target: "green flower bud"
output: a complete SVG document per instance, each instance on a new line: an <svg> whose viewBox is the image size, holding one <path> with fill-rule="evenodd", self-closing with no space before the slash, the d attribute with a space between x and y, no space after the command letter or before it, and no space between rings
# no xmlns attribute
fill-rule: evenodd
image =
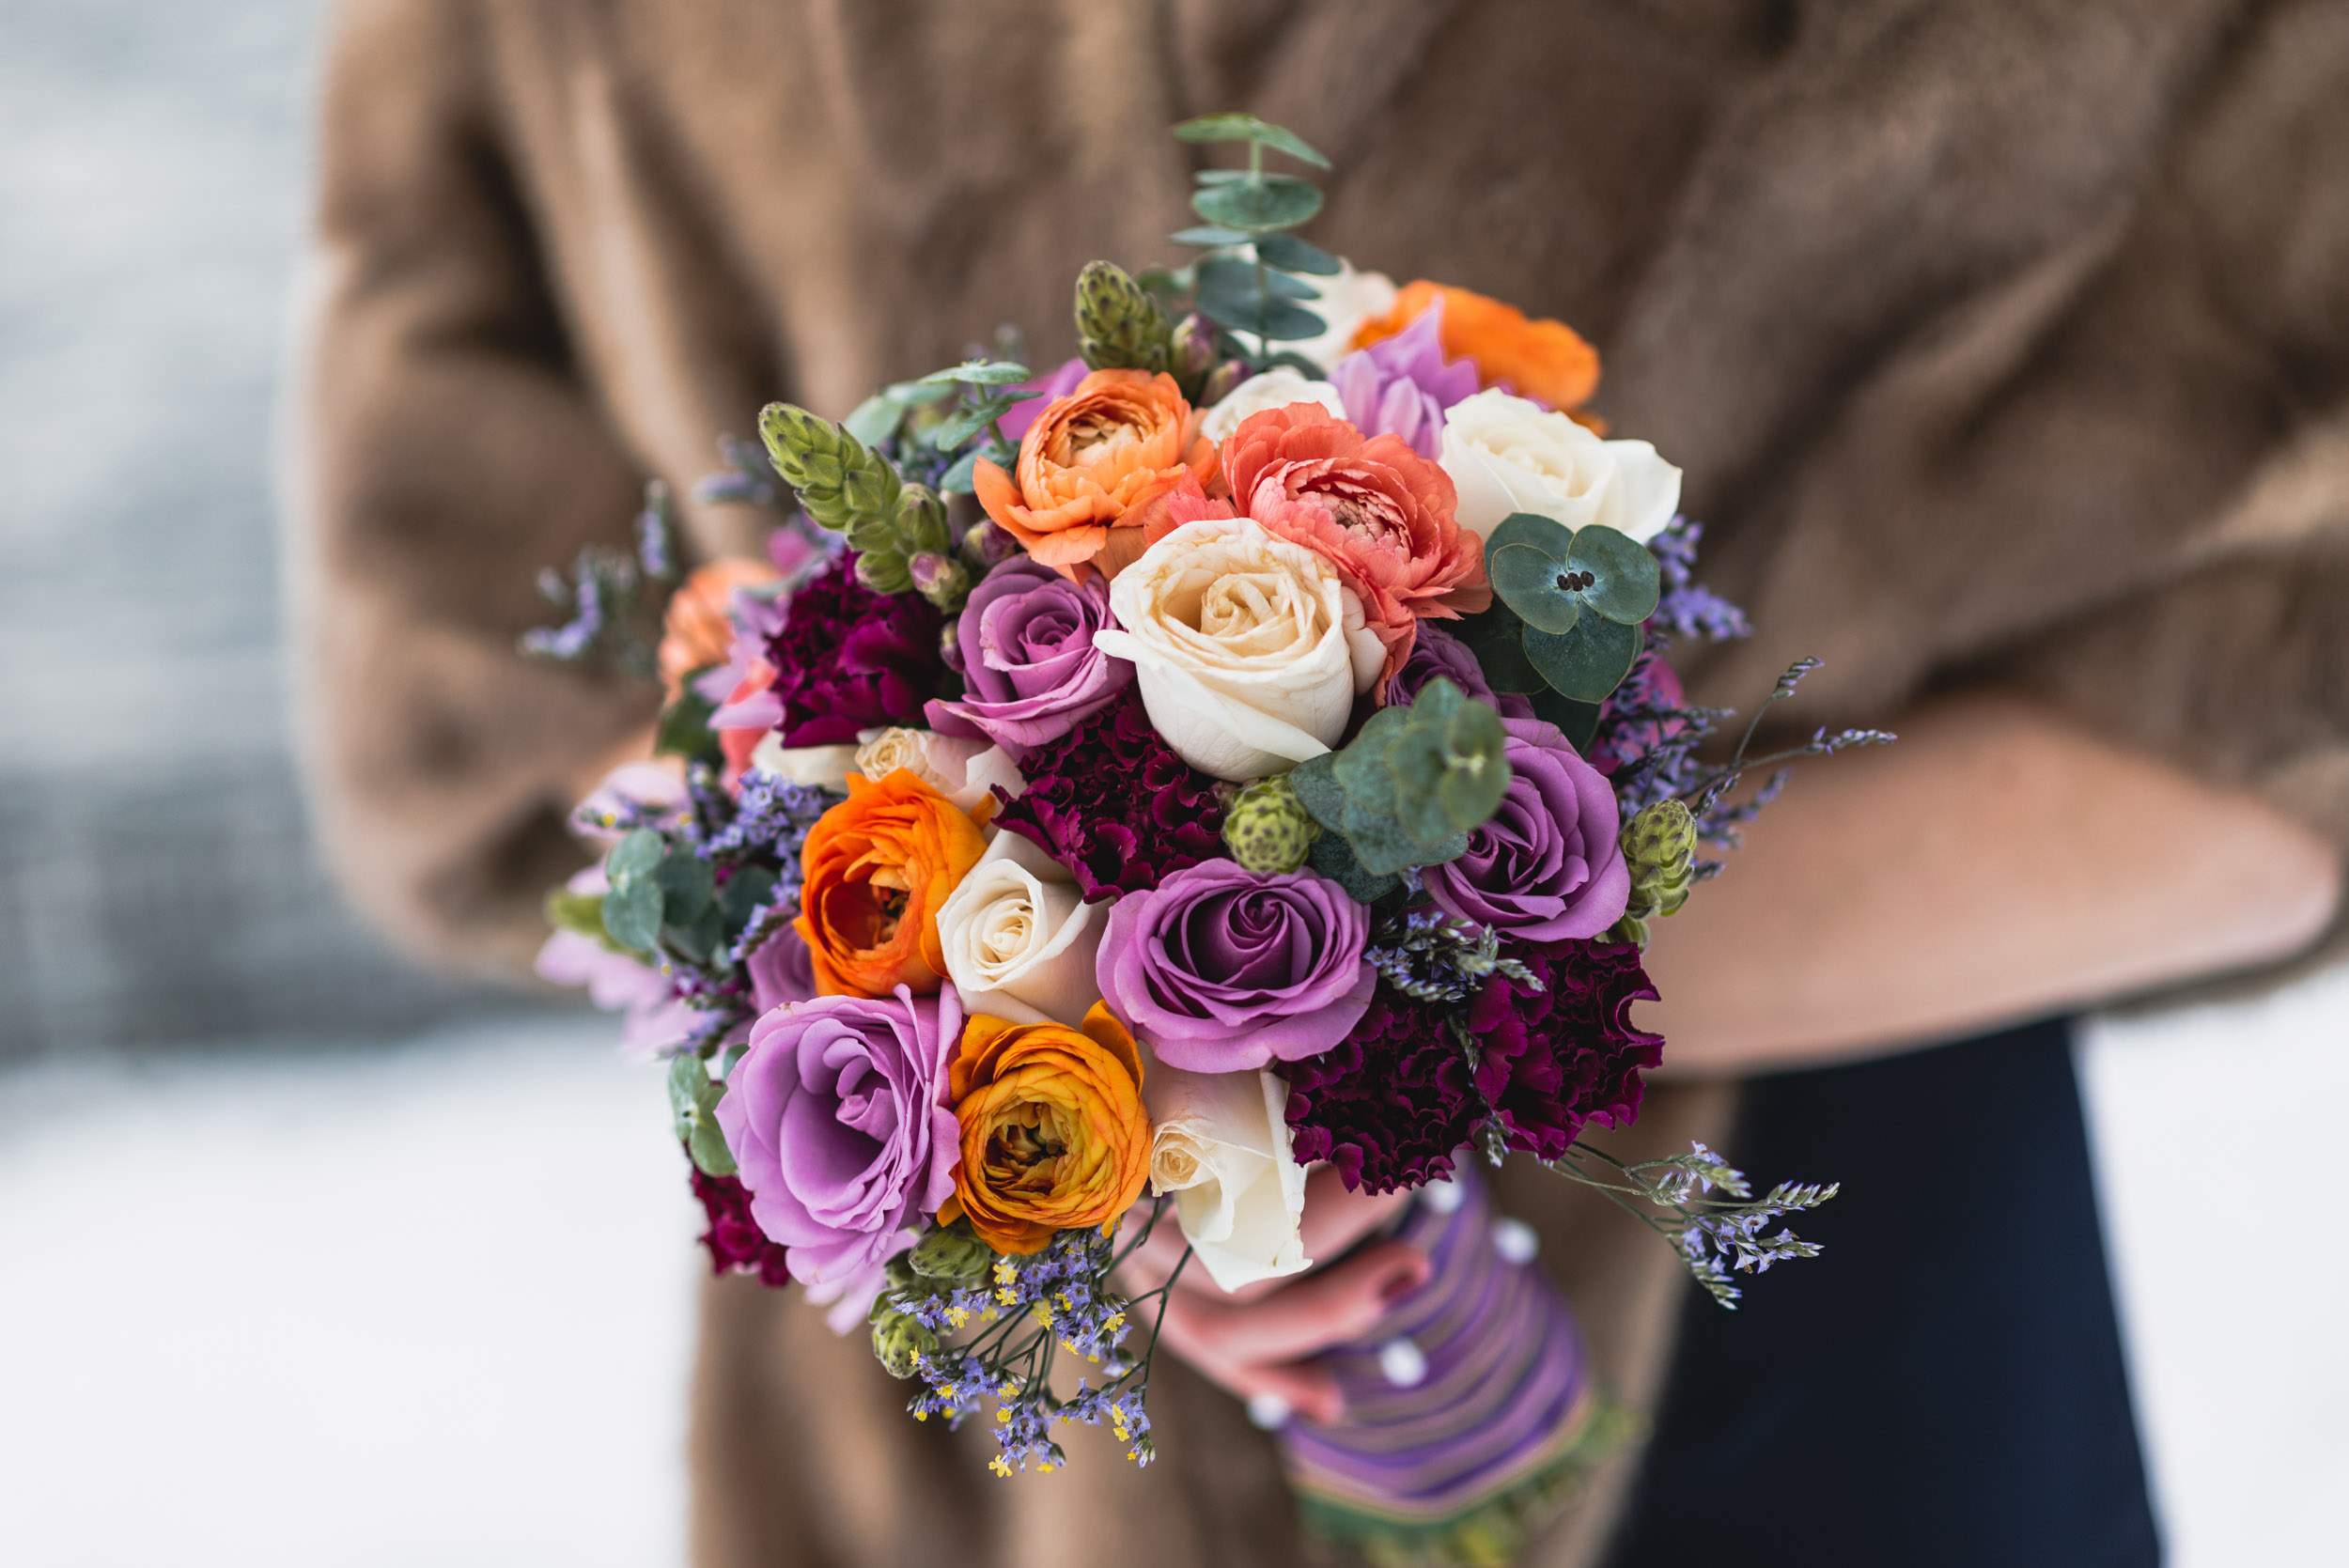
<svg viewBox="0 0 2349 1568"><path fill-rule="evenodd" d="M855 567L856 576L863 584L876 593L890 595L906 593L912 589L913 582L905 557L894 549L868 551L858 555Z"/></svg>
<svg viewBox="0 0 2349 1568"><path fill-rule="evenodd" d="M1632 883L1626 921L1642 924L1639 935L1628 939L1644 942L1643 922L1675 913L1685 902L1693 880L1696 831L1693 816L1685 803L1674 798L1646 806L1623 826L1620 840Z"/></svg>
<svg viewBox="0 0 2349 1568"><path fill-rule="evenodd" d="M1250 367L1245 360L1230 359L1221 364L1207 376L1199 392L1197 405L1204 408L1218 403L1250 375Z"/></svg>
<svg viewBox="0 0 2349 1568"><path fill-rule="evenodd" d="M872 1333L874 1351L886 1372L894 1378L905 1379L914 1375L919 1358L938 1352L940 1342L936 1333L910 1315L892 1311L876 1321Z"/></svg>
<svg viewBox="0 0 2349 1568"><path fill-rule="evenodd" d="M926 551L909 557L907 567L913 588L941 611L957 611L968 596L972 584L970 573L960 562L942 554Z"/></svg>
<svg viewBox="0 0 2349 1568"><path fill-rule="evenodd" d="M1217 328L1204 316L1194 311L1183 318L1174 329L1170 345L1170 369L1186 391L1195 392L1217 363Z"/></svg>
<svg viewBox="0 0 2349 1568"><path fill-rule="evenodd" d="M898 494L894 521L896 540L906 554L941 553L951 548L952 540L948 530L944 505L928 486L905 485Z"/></svg>
<svg viewBox="0 0 2349 1568"><path fill-rule="evenodd" d="M1080 274L1076 295L1076 318L1081 354L1089 368L1135 368L1156 373L1168 369L1171 330L1156 300L1122 270L1105 260L1088 263Z"/></svg>
<svg viewBox="0 0 2349 1568"><path fill-rule="evenodd" d="M967 1220L958 1219L951 1225L932 1229L921 1237L906 1256L911 1271L927 1280L966 1283L986 1277L997 1254L974 1234Z"/></svg>
<svg viewBox="0 0 2349 1568"><path fill-rule="evenodd" d="M982 517L971 524L963 536L960 552L965 562L975 574L982 575L1021 551L1018 541L990 519Z"/></svg>
<svg viewBox="0 0 2349 1568"><path fill-rule="evenodd" d="M819 525L844 533L862 520L894 520L902 486L893 466L848 433L797 406L776 403L761 411L759 429L773 467L797 494L801 508Z"/></svg>
<svg viewBox="0 0 2349 1568"><path fill-rule="evenodd" d="M1235 860L1246 870L1259 874L1287 873L1302 865L1321 829L1303 806L1288 778L1284 774L1257 782L1240 790L1226 814L1221 834Z"/></svg>

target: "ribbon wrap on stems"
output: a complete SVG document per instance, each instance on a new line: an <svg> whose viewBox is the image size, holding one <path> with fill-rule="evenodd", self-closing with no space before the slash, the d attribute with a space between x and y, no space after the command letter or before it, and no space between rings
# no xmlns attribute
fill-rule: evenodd
<svg viewBox="0 0 2349 1568"><path fill-rule="evenodd" d="M1496 1217L1485 1181L1465 1157L1451 1181L1422 1191L1393 1234L1428 1253L1431 1276L1361 1338L1323 1354L1345 1396L1345 1417L1327 1425L1291 1418L1277 1435L1288 1477L1309 1527L1385 1564L1497 1564L1509 1562L1566 1499L1582 1474L1620 1442L1628 1419L1596 1386L1582 1335L1553 1282L1532 1260L1532 1232Z"/></svg>

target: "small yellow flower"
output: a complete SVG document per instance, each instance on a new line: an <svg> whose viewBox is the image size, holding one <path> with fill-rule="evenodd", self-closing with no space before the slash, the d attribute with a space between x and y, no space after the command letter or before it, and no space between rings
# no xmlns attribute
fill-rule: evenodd
<svg viewBox="0 0 2349 1568"><path fill-rule="evenodd" d="M1008 1479L1012 1472L1011 1468L1002 1455L999 1454L990 1459L988 1467L1000 1477Z"/></svg>
<svg viewBox="0 0 2349 1568"><path fill-rule="evenodd" d="M945 1315L950 1327L957 1329L965 1326L971 1313L967 1308L957 1306L947 1309Z"/></svg>
<svg viewBox="0 0 2349 1568"><path fill-rule="evenodd" d="M1040 1473L1050 1473L1055 1467L1050 1462L1039 1462L1038 1468Z"/></svg>
<svg viewBox="0 0 2349 1568"><path fill-rule="evenodd" d="M999 1423L1007 1424L1012 1421L1012 1412L1006 1408L998 1408L997 1419Z"/></svg>

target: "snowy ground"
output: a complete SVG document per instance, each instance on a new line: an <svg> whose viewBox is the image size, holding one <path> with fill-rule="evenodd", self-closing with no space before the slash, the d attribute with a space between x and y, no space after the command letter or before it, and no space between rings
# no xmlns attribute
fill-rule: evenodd
<svg viewBox="0 0 2349 1568"><path fill-rule="evenodd" d="M391 1050L39 1066L0 1079L0 1559L41 1567L360 1568L537 1562L654 1565L680 1560L681 1412L690 1341L693 1229L656 1071L618 1060L606 1021L562 1017L434 1033ZM2349 1339L2338 1331L2349 1268L2309 1207L2332 1172L2338 1107L2349 1101L2349 974L2265 1005L2096 1030L2083 1050L2129 1345L2175 1568L2312 1568L2338 1563L2349 1520Z"/></svg>

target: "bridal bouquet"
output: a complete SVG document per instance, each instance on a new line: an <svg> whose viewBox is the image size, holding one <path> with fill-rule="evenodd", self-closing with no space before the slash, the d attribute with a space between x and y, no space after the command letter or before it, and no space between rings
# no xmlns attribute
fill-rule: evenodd
<svg viewBox="0 0 2349 1568"><path fill-rule="evenodd" d="M1335 1353L1357 1392L1339 1429L1286 1422L1291 1476L1339 1534L1364 1519L1432 1542L1541 1491L1602 1424L1570 1318L1528 1260L1530 1232L1492 1219L1471 1165L1517 1152L1602 1190L1672 1240L1704 1288L1733 1302L1733 1274L1816 1250L1773 1224L1833 1190L1787 1185L1760 1199L1710 1150L1626 1167L1579 1136L1630 1122L1665 1042L1632 1022L1649 923L1675 912L1770 787L1731 804L1747 759L1698 760L1725 712L1688 706L1662 653L1675 640L1742 636L1741 614L1691 579L1699 528L1678 515L1679 470L1585 412L1600 364L1573 330L1459 288L1362 272L1295 235L1322 201L1310 180L1266 171L1268 153L1326 167L1294 134L1242 115L1178 126L1182 139L1245 147L1246 167L1201 174L1191 264L1133 275L1096 261L1075 282L1081 359L1034 373L1009 334L965 363L880 392L839 423L774 404L702 499L774 508L769 557L679 571L667 491L653 486L633 552L593 551L545 586L572 620L524 641L540 656L609 659L667 685L656 761L621 769L577 814L602 860L552 896L543 970L627 1011L630 1041L662 1058L715 1266L801 1284L913 1387L911 1415L955 1422L993 1406L1000 1473L1061 1465L1060 1423L1107 1424L1135 1461L1154 1452L1145 1396L1164 1286L1128 1296L1121 1265L1159 1225L1178 1225L1193 1265L1227 1290L1310 1268L1299 1233L1307 1166L1325 1162L1357 1188L1424 1190L1408 1213L1436 1274L1369 1343ZM1807 752L1882 737L1848 731Z"/></svg>

